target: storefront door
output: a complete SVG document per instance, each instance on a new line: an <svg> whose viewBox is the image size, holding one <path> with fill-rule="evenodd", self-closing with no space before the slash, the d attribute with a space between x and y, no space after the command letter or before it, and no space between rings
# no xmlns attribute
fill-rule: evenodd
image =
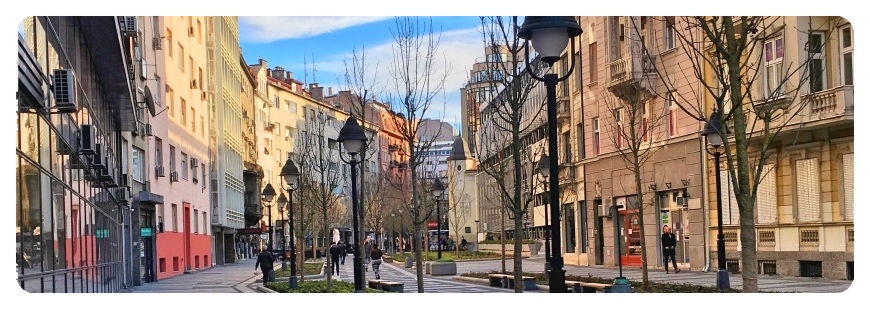
<svg viewBox="0 0 870 309"><path fill-rule="evenodd" d="M639 216L634 210L620 210L618 220L622 225L619 230L622 237L620 237L621 255L622 266L638 266L642 265L642 252L640 227Z"/></svg>

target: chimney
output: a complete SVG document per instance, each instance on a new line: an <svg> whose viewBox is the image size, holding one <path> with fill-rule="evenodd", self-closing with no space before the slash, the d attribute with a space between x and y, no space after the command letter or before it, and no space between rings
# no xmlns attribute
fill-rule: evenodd
<svg viewBox="0 0 870 309"><path fill-rule="evenodd" d="M285 71L283 67L277 66L276 66L274 70L271 72L273 72L272 77L283 81L284 79L285 81Z"/></svg>
<svg viewBox="0 0 870 309"><path fill-rule="evenodd" d="M328 87L328 94L329 96L333 96L333 89L332 87Z"/></svg>
<svg viewBox="0 0 870 309"><path fill-rule="evenodd" d="M312 98L319 101L323 101L323 87L320 87L318 83L311 83L309 87L309 91L311 94Z"/></svg>
<svg viewBox="0 0 870 309"><path fill-rule="evenodd" d="M287 71L286 74L286 81L290 82L293 78L293 73L291 71Z"/></svg>

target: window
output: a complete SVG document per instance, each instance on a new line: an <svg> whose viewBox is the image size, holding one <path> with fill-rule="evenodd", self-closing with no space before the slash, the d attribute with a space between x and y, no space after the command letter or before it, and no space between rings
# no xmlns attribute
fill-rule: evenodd
<svg viewBox="0 0 870 309"><path fill-rule="evenodd" d="M173 55L173 43L172 34L171 30L167 29L166 28L167 49L167 53L171 58Z"/></svg>
<svg viewBox="0 0 870 309"><path fill-rule="evenodd" d="M191 175L193 179L194 183L197 183L197 178L198 172L197 174L198 165L191 164ZM191 159L191 163L192 163L197 159L193 158Z"/></svg>
<svg viewBox="0 0 870 309"><path fill-rule="evenodd" d="M580 52L579 51L574 53L575 72L572 73L575 74L575 86L574 91L579 91L583 85L582 84L582 72L579 72L579 64L580 64L582 60L580 56Z"/></svg>
<svg viewBox="0 0 870 309"><path fill-rule="evenodd" d="M288 100L284 100L285 106L288 111L290 111L291 110L290 105L291 107L291 102Z"/></svg>
<svg viewBox="0 0 870 309"><path fill-rule="evenodd" d="M562 162L568 163L572 162L571 148L570 137L570 131L568 131L562 134L562 142L564 146L563 151L563 157Z"/></svg>
<svg viewBox="0 0 870 309"><path fill-rule="evenodd" d="M596 156L600 154L600 136L599 119L600 118L596 117L592 119L593 135L593 155L597 155Z"/></svg>
<svg viewBox="0 0 870 309"><path fill-rule="evenodd" d="M197 38L199 42L202 42L202 29L201 22L198 18L196 22L197 26Z"/></svg>
<svg viewBox="0 0 870 309"><path fill-rule="evenodd" d="M784 50L783 41L783 37L779 37L768 41L764 43L764 54L766 82L766 95L770 98L775 98L781 96L783 93L782 85L783 86L782 66Z"/></svg>
<svg viewBox="0 0 870 309"><path fill-rule="evenodd" d="M735 225L739 224L739 209L736 197L734 191L735 188L731 180L730 172L724 169L719 171L721 180L720 187L720 197L722 200L722 215L723 224L730 225Z"/></svg>
<svg viewBox="0 0 870 309"><path fill-rule="evenodd" d="M649 116L649 102L643 102L643 110L641 128L642 141L645 142L649 142Z"/></svg>
<svg viewBox="0 0 870 309"><path fill-rule="evenodd" d="M854 201L854 153L844 154L842 159L843 163L843 180L844 208L843 220L848 221L853 221Z"/></svg>
<svg viewBox="0 0 870 309"><path fill-rule="evenodd" d="M155 151L154 155L155 161L155 166L161 167L163 166L162 161L162 141L159 137L155 137Z"/></svg>
<svg viewBox="0 0 870 309"><path fill-rule="evenodd" d="M664 39L664 50L668 50L672 49L676 47L676 41L675 20L675 16L665 16Z"/></svg>
<svg viewBox="0 0 870 309"><path fill-rule="evenodd" d="M598 78L598 70L597 66L598 62L597 50L597 43L593 42L594 43L589 44L589 51L588 62L590 78L589 83L593 83L597 82Z"/></svg>
<svg viewBox="0 0 870 309"><path fill-rule="evenodd" d="M181 178L186 179L188 178L188 168L187 164L188 160L188 156L185 152L181 152L181 162L180 160L181 168Z"/></svg>
<svg viewBox="0 0 870 309"><path fill-rule="evenodd" d="M155 92L159 97L159 95L161 91L162 83L160 75L154 74L154 76L156 84L156 88ZM162 106L162 103L158 96L158 99L154 103L158 106Z"/></svg>
<svg viewBox="0 0 870 309"><path fill-rule="evenodd" d="M853 85L853 38L851 28L851 26L848 26L840 28L840 56L842 84L845 85Z"/></svg>
<svg viewBox="0 0 870 309"><path fill-rule="evenodd" d="M144 182L144 166L145 152L138 148L134 147L132 149L132 179L141 183Z"/></svg>
<svg viewBox="0 0 870 309"><path fill-rule="evenodd" d="M798 211L799 222L818 222L820 219L820 188L821 184L819 180L819 169L818 158L812 158L795 161L797 190L796 194Z"/></svg>
<svg viewBox="0 0 870 309"><path fill-rule="evenodd" d="M184 49L183 47L179 42L178 47L178 65L182 72L184 72Z"/></svg>
<svg viewBox="0 0 870 309"><path fill-rule="evenodd" d="M284 162L281 159L281 149L276 149L276 153L275 157L277 162Z"/></svg>
<svg viewBox="0 0 870 309"><path fill-rule="evenodd" d="M196 115L194 107L191 107L191 124L192 132L196 133L196 125L195 121L196 119Z"/></svg>
<svg viewBox="0 0 870 309"><path fill-rule="evenodd" d="M678 133L678 122L677 107L674 101L673 93L669 93L666 98L665 103L666 112L667 116L668 130L668 137L675 137Z"/></svg>
<svg viewBox="0 0 870 309"><path fill-rule="evenodd" d="M193 232L194 234L198 234L199 227L199 223L198 220L195 219L198 218L198 210L194 210L194 214L192 222L193 228Z"/></svg>
<svg viewBox="0 0 870 309"><path fill-rule="evenodd" d="M180 117L181 125L184 126L185 126L186 120L187 119L186 116L186 102L182 97L180 100Z"/></svg>
<svg viewBox="0 0 870 309"><path fill-rule="evenodd" d="M761 173L761 180L759 184L757 195L757 223L764 224L772 224L777 222L777 202L776 179L776 172L774 164L765 164Z"/></svg>
<svg viewBox="0 0 870 309"><path fill-rule="evenodd" d="M175 147L171 145L170 146L170 156L169 160L170 166L169 168L170 172L171 173L176 171L175 156Z"/></svg>
<svg viewBox="0 0 870 309"><path fill-rule="evenodd" d="M201 135L203 138L205 133L204 126L204 117L202 116L200 116L200 129Z"/></svg>
<svg viewBox="0 0 870 309"><path fill-rule="evenodd" d="M167 105L168 111L170 116L174 116L174 91L171 87L167 86L167 101L168 107Z"/></svg>
<svg viewBox="0 0 870 309"><path fill-rule="evenodd" d="M567 54L561 56L560 61L561 66L560 71L564 74L568 73L569 66ZM567 81L562 83L560 83L561 96L568 96L569 94L569 89Z"/></svg>
<svg viewBox="0 0 870 309"><path fill-rule="evenodd" d="M165 211L165 205L161 204L160 204L156 206L157 210L157 216L158 232L163 232L164 225Z"/></svg>
<svg viewBox="0 0 870 309"><path fill-rule="evenodd" d="M206 186L206 168L204 163L201 164L202 182L202 190L205 190Z"/></svg>
<svg viewBox="0 0 870 309"><path fill-rule="evenodd" d="M274 108L278 109L279 108L280 108L279 102L279 98L278 96L274 96L273 101L274 99Z"/></svg>
<svg viewBox="0 0 870 309"><path fill-rule="evenodd" d="M585 142L584 125L582 122L577 124L576 129L577 135L578 157L580 159L584 159L586 158L585 151Z"/></svg>
<svg viewBox="0 0 870 309"><path fill-rule="evenodd" d="M615 137L616 137L615 141L616 145L615 145L617 149L622 149L624 146L624 135L622 121L623 121L622 112L621 108L614 111L614 120L616 124L614 131Z"/></svg>
<svg viewBox="0 0 870 309"><path fill-rule="evenodd" d="M177 232L178 232L177 218L178 212L178 208L176 204L172 204L172 218L171 216L172 222L172 231Z"/></svg>
<svg viewBox="0 0 870 309"><path fill-rule="evenodd" d="M824 43L825 41L823 32L811 32L809 35L809 71L810 69L809 80L810 92L817 92L823 90L825 87L825 64Z"/></svg>
<svg viewBox="0 0 870 309"><path fill-rule="evenodd" d="M208 228L208 219L207 214L206 212L202 212L202 218L203 230L203 234L207 234Z"/></svg>
<svg viewBox="0 0 870 309"><path fill-rule="evenodd" d="M196 80L196 71L195 69L196 65L192 56L189 58L188 65L189 63L189 70L190 78L192 82Z"/></svg>
<svg viewBox="0 0 870 309"><path fill-rule="evenodd" d="M285 126L285 135L286 137L290 137L292 136L291 133L291 128L289 126Z"/></svg>

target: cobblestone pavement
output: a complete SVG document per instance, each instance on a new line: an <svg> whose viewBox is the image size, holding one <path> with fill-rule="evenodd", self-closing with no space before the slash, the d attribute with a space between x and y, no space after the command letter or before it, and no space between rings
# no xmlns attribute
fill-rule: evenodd
<svg viewBox="0 0 870 309"><path fill-rule="evenodd" d="M261 285L260 280L263 275L254 275L255 259L246 259L233 264L218 265L211 268L160 280L153 283L148 283L121 291L131 293L258 293L255 285ZM280 267L280 263L276 265Z"/></svg>
<svg viewBox="0 0 870 309"><path fill-rule="evenodd" d="M758 287L764 291L791 292L843 292L851 286L852 281L842 280L759 275L758 280ZM710 272L692 271L684 270L677 274L672 271L668 274L659 269L649 269L649 280L655 282L686 283L712 286L716 287L716 270ZM612 278L619 276L618 268L595 266L580 266L566 265L565 269L568 274L583 276L591 275L595 277ZM488 272L501 271L501 259L481 261L457 262L457 273L461 274L469 272ZM544 257L532 257L523 260L523 271L538 272L544 272ZM640 281L642 277L642 271L637 267L623 267L623 275L630 280ZM742 288L742 277L738 274L731 274L730 279L731 288ZM507 268L512 269L512 260L508 259Z"/></svg>

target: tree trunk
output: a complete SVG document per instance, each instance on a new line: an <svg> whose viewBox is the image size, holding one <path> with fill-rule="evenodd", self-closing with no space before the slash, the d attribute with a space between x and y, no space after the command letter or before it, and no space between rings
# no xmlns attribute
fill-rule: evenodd
<svg viewBox="0 0 870 309"><path fill-rule="evenodd" d="M643 190L641 176L641 167L639 164L637 152L635 150L635 159L634 170L635 186L637 194L637 201L636 201L639 220L641 239L642 270L642 283L645 288L649 286L648 261L647 247L644 218L644 209Z"/></svg>
<svg viewBox="0 0 870 309"><path fill-rule="evenodd" d="M524 236L519 227L523 226L522 225L522 221L523 217L519 214L517 214L514 219L514 235L515 233L514 242L514 286L514 293L523 293L523 289L524 285L522 279L523 270L522 269L522 243Z"/></svg>
<svg viewBox="0 0 870 309"><path fill-rule="evenodd" d="M327 214L325 206L322 213L323 225L324 225L323 230L324 235L327 239L329 236L329 226L327 223ZM326 275L326 293L330 293L332 284L332 270L335 268L330 268ZM330 267L335 267L330 263L334 263L331 260L331 255L328 251L328 246L325 253L326 259L326 265Z"/></svg>
<svg viewBox="0 0 870 309"><path fill-rule="evenodd" d="M501 223L501 234L500 238L501 246L501 264L502 270L501 268L501 273L506 273L506 259L505 236L505 211L503 206L502 210Z"/></svg>
<svg viewBox="0 0 870 309"><path fill-rule="evenodd" d="M360 187L358 191L359 195L358 197L360 202L357 210L359 218L359 227L360 231L356 231L358 239L357 240L359 244L364 244L365 236L365 205L361 202L365 200L365 191L362 187L362 184L365 184L365 162L366 164L365 155L367 151L366 143L363 143L360 155L360 160L362 164L357 165L358 172L360 177L359 182ZM363 282L366 282L366 272L362 272L362 278ZM361 120L363 124L365 124L364 117L364 113L363 111ZM369 253L361 253L363 257ZM360 248L364 250L364 247Z"/></svg>

